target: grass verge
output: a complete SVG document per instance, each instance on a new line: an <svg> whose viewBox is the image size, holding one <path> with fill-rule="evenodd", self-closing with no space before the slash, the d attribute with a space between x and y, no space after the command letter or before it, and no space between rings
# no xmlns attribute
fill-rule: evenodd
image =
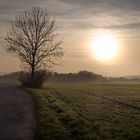
<svg viewBox="0 0 140 140"><path fill-rule="evenodd" d="M53 95L50 90L45 90L35 89L28 89L29 92L35 97L37 105L38 115L38 128L39 126L38 134L39 140L93 140L98 139L98 135L97 137L96 133L92 132L92 128L89 122L87 121L83 118L79 117L79 115L66 104L60 99L59 99Z"/></svg>

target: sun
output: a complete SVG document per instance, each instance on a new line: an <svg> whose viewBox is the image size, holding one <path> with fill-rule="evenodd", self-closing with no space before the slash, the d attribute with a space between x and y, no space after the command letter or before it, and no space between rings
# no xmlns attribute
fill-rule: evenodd
<svg viewBox="0 0 140 140"><path fill-rule="evenodd" d="M103 61L107 61L111 60L117 55L118 49L118 44L117 40L114 36L106 34L102 34L102 35L97 36L93 42L92 44L92 48L95 55L98 60Z"/></svg>

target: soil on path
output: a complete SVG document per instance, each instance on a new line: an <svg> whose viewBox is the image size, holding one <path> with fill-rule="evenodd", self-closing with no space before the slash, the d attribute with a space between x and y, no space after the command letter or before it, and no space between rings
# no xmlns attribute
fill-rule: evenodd
<svg viewBox="0 0 140 140"><path fill-rule="evenodd" d="M34 135L36 123L35 114L34 101L32 97L25 91L15 86L11 85L8 86L0 85L0 140L32 140L34 139Z"/></svg>

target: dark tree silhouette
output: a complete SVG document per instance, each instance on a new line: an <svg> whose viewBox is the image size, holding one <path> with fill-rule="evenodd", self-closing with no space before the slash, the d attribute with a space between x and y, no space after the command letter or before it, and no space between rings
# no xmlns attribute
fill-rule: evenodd
<svg viewBox="0 0 140 140"><path fill-rule="evenodd" d="M54 33L55 29L55 24L54 19L50 16L48 14L46 10L47 9L35 8L31 8L30 10L18 12L14 21L13 22L4 39L6 42L6 50L11 53L16 54L17 57L26 65L26 69L30 71L30 80L33 81L35 76L35 72L52 64L57 64L56 60L59 60L56 58L61 58L63 55L63 50L60 46L61 42L59 41L55 41L56 37L56 34Z"/></svg>

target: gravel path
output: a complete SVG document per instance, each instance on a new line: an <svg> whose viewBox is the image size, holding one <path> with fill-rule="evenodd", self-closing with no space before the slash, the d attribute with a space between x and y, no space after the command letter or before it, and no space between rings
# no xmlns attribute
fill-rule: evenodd
<svg viewBox="0 0 140 140"><path fill-rule="evenodd" d="M21 89L16 87L17 86L10 85L8 86L0 85L0 140L33 140L34 138L34 132L36 124L34 102L32 98L28 93Z"/></svg>

